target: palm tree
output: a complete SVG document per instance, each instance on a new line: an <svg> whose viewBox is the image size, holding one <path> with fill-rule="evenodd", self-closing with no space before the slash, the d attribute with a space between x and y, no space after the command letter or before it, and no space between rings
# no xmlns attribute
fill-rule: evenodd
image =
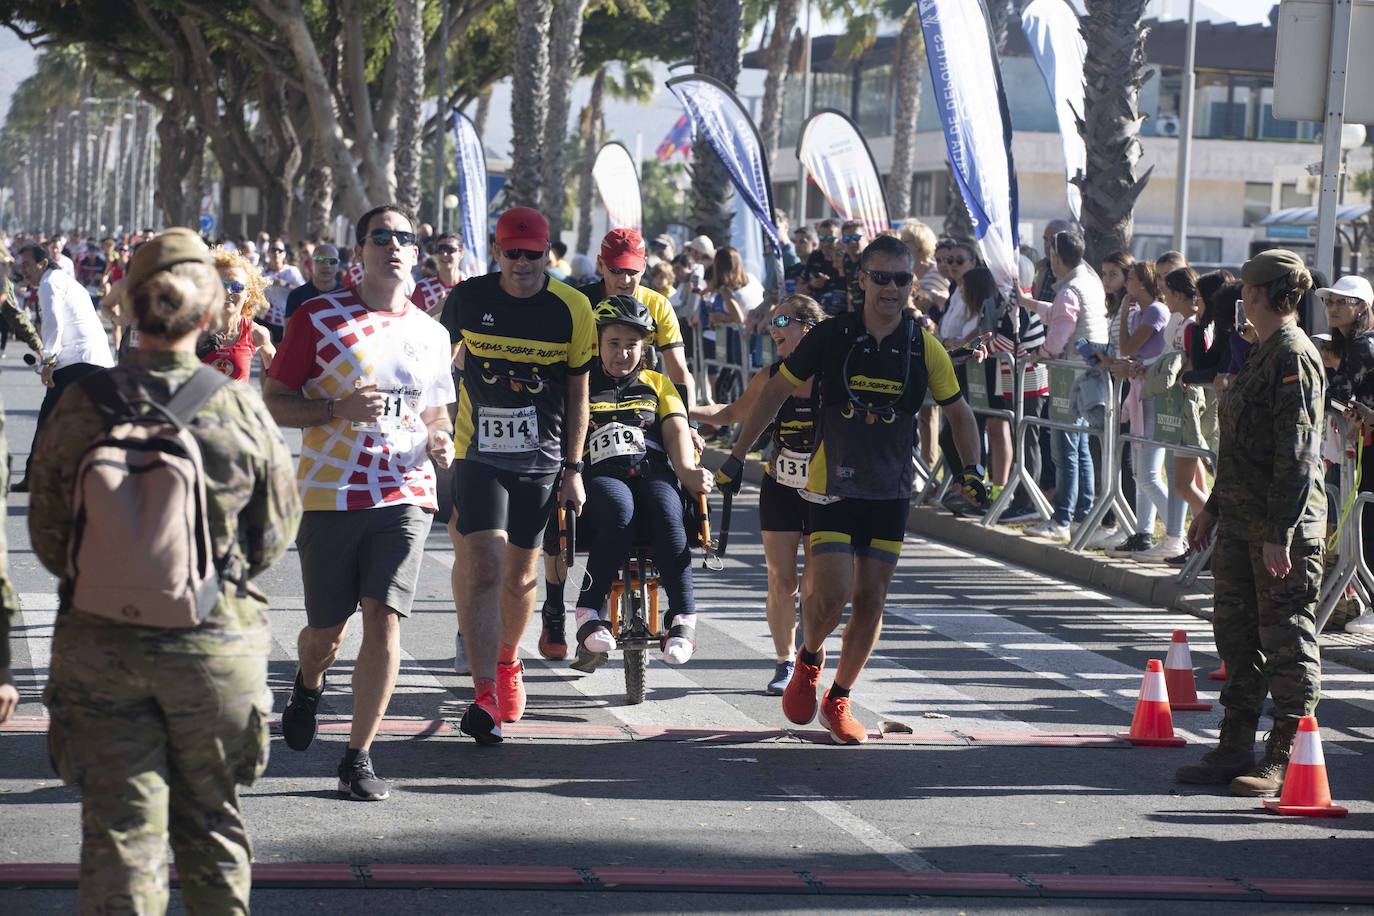
<svg viewBox="0 0 1374 916"><path fill-rule="evenodd" d="M564 152L566 144L571 90L581 66L580 42L584 18L590 0L559 0L552 16L549 44L550 58L550 72L548 90L548 106L543 134L542 188L541 197L545 213L550 225L551 237L556 238L560 230L567 193L564 177Z"/></svg>
<svg viewBox="0 0 1374 916"><path fill-rule="evenodd" d="M509 176L510 199L513 205L541 207L540 197L545 128L547 117L550 58L548 42L553 0L516 0L515 44L511 102L512 140L512 158Z"/></svg>
<svg viewBox="0 0 1374 916"><path fill-rule="evenodd" d="M782 117L783 79L787 67L793 32L797 22L800 0L779 0L774 15L774 20L766 55L767 68L759 127L765 157L771 157L776 150L781 129Z"/></svg>
<svg viewBox="0 0 1374 916"><path fill-rule="evenodd" d="M696 0L695 66L697 72L715 78L733 90L739 76L742 33L742 7L738 0ZM719 245L730 244L732 212L731 204L732 190L726 169L704 140L699 137L693 146L693 231L701 230Z"/></svg>
<svg viewBox="0 0 1374 916"><path fill-rule="evenodd" d="M916 163L916 132L926 54L917 8L911 4L902 18L893 60L893 78L896 90L893 149L893 159L886 190L890 214L898 218L910 215L912 182Z"/></svg>
<svg viewBox="0 0 1374 916"><path fill-rule="evenodd" d="M393 50L397 66L396 74L398 91L395 160L396 184L396 201L412 214L418 213L421 193L421 131L423 119L423 100L425 85L425 63L423 13L424 0L395 0L395 26Z"/></svg>
<svg viewBox="0 0 1374 916"><path fill-rule="evenodd" d="M1133 232L1133 206L1149 180L1152 169L1137 177L1137 168L1142 151L1138 135L1142 118L1138 106L1140 88L1146 78L1144 45L1149 30L1141 25L1147 0L1086 0L1086 15L1079 20L1086 46L1084 111L1077 125L1086 145L1086 170L1072 181L1083 192L1082 217L1088 262L1096 265L1114 250L1129 250Z"/></svg>

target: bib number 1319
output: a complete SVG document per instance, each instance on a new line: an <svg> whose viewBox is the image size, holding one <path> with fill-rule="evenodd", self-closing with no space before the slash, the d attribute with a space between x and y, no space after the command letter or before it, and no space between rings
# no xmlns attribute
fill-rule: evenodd
<svg viewBox="0 0 1374 916"><path fill-rule="evenodd" d="M535 450L538 446L538 422L535 407L505 409L497 408L481 408L478 420L478 443L480 451L489 453L522 452Z"/></svg>

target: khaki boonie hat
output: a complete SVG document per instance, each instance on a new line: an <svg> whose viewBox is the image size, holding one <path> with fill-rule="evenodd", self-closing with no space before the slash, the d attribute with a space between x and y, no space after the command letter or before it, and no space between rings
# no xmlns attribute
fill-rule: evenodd
<svg viewBox="0 0 1374 916"><path fill-rule="evenodd" d="M202 239L192 230L182 227L173 227L141 245L133 256L126 279L126 291L134 291L148 278L177 264L192 262L213 265L212 255Z"/></svg>

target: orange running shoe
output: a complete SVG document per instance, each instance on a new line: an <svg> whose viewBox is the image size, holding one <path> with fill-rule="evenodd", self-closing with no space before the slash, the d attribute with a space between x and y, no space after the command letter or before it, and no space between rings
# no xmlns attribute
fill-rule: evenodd
<svg viewBox="0 0 1374 916"><path fill-rule="evenodd" d="M523 715L526 704L526 692L523 683L523 663L518 660L511 663L498 663L497 668L497 696L502 721L509 723L518 722Z"/></svg>
<svg viewBox="0 0 1374 916"><path fill-rule="evenodd" d="M824 666L824 651L822 648L819 665L808 664L798 655L793 675L783 693L782 700L783 711L787 719L796 724L803 725L808 724L815 718L817 711L817 688L820 676Z"/></svg>
<svg viewBox="0 0 1374 916"><path fill-rule="evenodd" d="M819 712L819 721L828 729L833 741L838 744L853 745L865 743L869 737L866 728L851 715L849 696L832 699L827 691Z"/></svg>

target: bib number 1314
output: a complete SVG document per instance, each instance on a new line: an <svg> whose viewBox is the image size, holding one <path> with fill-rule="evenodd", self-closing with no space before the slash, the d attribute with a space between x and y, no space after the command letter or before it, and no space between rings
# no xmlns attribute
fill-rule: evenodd
<svg viewBox="0 0 1374 916"><path fill-rule="evenodd" d="M538 422L535 408L531 406L526 408L501 409L497 408L482 408L478 420L478 443L480 451L494 453L533 451L538 447Z"/></svg>

